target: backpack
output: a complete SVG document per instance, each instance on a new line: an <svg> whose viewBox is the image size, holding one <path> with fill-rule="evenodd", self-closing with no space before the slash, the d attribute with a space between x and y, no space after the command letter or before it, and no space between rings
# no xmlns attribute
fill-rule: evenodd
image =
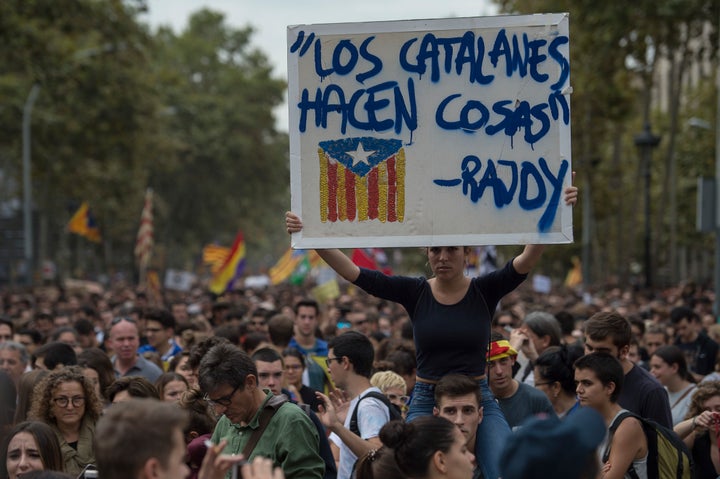
<svg viewBox="0 0 720 479"><path fill-rule="evenodd" d="M390 418L390 421L399 419L403 419L401 413L395 405L391 403L385 395L376 391L370 391L359 399L352 414L349 429L350 431L359 436L361 435L359 429L357 422L358 411L360 403L363 400L370 397L380 400L388 409Z"/></svg>
<svg viewBox="0 0 720 479"><path fill-rule="evenodd" d="M627 411L620 414L610 427L609 432L611 438L621 422L628 417L633 417L640 422L646 437L648 446L647 473L648 478L669 479L691 479L695 477L693 458L684 442L671 430L650 419L643 418L631 412ZM637 474L631 465L628 474L633 478L638 478ZM609 446L603 455L603 463L607 461L610 451Z"/></svg>

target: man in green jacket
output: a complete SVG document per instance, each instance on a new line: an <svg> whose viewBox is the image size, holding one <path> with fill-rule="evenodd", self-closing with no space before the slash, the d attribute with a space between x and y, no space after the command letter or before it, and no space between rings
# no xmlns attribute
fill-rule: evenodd
<svg viewBox="0 0 720 479"><path fill-rule="evenodd" d="M319 440L317 430L311 421L301 409L290 403L277 404L277 398L268 390L259 388L257 370L251 358L244 352L229 343L224 343L213 347L202 359L199 370L200 386L216 413L222 416L218 422L211 440L216 444L225 439L229 442L223 453L240 455L253 434L260 426L259 420L264 408L274 405L274 413L254 448L249 454L249 459L259 456L270 458L276 466L283 470L286 478L322 479L325 467L318 450Z"/></svg>

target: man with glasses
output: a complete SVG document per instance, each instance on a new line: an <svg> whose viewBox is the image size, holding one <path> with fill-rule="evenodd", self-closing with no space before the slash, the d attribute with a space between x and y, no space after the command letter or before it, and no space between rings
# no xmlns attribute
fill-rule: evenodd
<svg viewBox="0 0 720 479"><path fill-rule="evenodd" d="M144 314L146 323L145 332L148 344L140 347L138 351L141 354L145 352L155 352L159 354L165 371L167 371L169 364L173 357L182 352L182 348L174 341L176 323L175 319L169 311L164 309L153 309Z"/></svg>
<svg viewBox="0 0 720 479"><path fill-rule="evenodd" d="M156 365L147 360L141 355L138 354L138 349L140 344L138 327L136 321L128 317L117 317L111 323L106 341L115 353L111 359L114 369L116 377L138 376L143 377L152 383L154 383L163 371Z"/></svg>
<svg viewBox="0 0 720 479"><path fill-rule="evenodd" d="M379 438L379 430L391 419L390 404L385 398L380 389L371 385L370 380L374 358L374 348L369 339L363 334L357 331L348 331L332 339L329 344L329 353L327 364L334 383L352 400L347 408L347 412L344 418L337 414L336 407L343 403L338 394L333 394L333 402L328 396L318 393L323 400L324 405L320 406L318 415L326 428L331 432L330 440L339 450L339 458L338 479L349 479L356 461L374 449L380 448L382 444ZM354 417L357 424L352 424Z"/></svg>
<svg viewBox="0 0 720 479"><path fill-rule="evenodd" d="M228 443L226 453L241 454L254 432L260 428L260 418L265 409L272 408L274 412L253 449L248 455L248 460L260 455L270 458L276 466L283 470L286 478L322 478L325 470L325 465L319 453L319 435L308 416L298 407L286 401L280 400L270 391L263 391L258 380L258 370L250 357L243 351L229 343L220 343L210 349L202 358L199 369L200 387L206 395L206 399L220 417L212 437L212 443L217 444L225 438Z"/></svg>

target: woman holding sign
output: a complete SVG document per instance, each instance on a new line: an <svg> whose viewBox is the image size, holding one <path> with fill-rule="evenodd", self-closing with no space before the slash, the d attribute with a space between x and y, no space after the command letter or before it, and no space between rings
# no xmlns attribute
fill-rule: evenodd
<svg viewBox="0 0 720 479"><path fill-rule="evenodd" d="M464 271L470 248L458 246L427 247L427 258L433 274L431 279L386 275L378 271L359 268L339 249L316 250L323 260L341 276L372 295L399 303L407 310L412 322L417 359L417 379L407 417L409 422L420 416L433 414L435 385L440 378L449 373L465 374L476 379L482 392L483 419L479 427L476 448L477 461L486 479L496 479L499 475L498 463L500 454L510 429L488 386L486 375L486 354L489 344L491 319L500 299L521 284L538 261L544 249L544 245L526 245L524 250L503 268L483 276L472 278L465 276ZM302 220L296 215L290 211L286 215L287 232L291 234L302 230ZM571 186L565 189L565 204L574 205L577 200L577 187Z"/></svg>

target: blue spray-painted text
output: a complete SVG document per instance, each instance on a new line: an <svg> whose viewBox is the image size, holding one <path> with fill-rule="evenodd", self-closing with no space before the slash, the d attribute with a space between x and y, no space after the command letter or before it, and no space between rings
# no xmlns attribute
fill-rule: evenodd
<svg viewBox="0 0 720 479"><path fill-rule="evenodd" d="M553 224L562 193L562 186L569 167L569 161L563 160L560 164L557 173L552 172L546 160L542 157L537 160L537 165L529 161L518 162L503 160L494 161L488 158L484 173L482 162L477 156L469 155L462 160L460 178L448 179L434 179L435 184L444 187L462 186L462 194L475 203L479 202L488 187L492 190L495 207L501 208L511 203L517 198L518 205L525 211L530 211L545 207L537 226L539 232L548 232ZM509 174L498 175L498 168L509 169ZM510 177L509 183L503 178Z"/></svg>

